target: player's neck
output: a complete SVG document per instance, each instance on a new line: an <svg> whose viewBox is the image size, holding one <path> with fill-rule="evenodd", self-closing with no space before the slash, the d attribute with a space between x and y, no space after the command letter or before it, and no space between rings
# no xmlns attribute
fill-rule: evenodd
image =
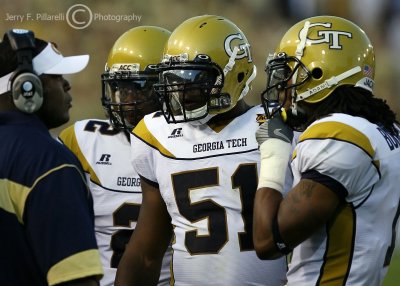
<svg viewBox="0 0 400 286"><path fill-rule="evenodd" d="M221 131L226 126L234 119L239 116L243 114L252 107L248 105L248 104L243 101L245 100L240 100L234 108L233 108L229 111L225 113L220 114L212 118L207 124L210 128L217 132Z"/></svg>
<svg viewBox="0 0 400 286"><path fill-rule="evenodd" d="M243 114L248 110L251 108L244 100L239 100L241 101L238 101L235 107L228 111L217 115L211 119L210 119L209 123L213 123L215 124L222 121L230 121L239 116Z"/></svg>

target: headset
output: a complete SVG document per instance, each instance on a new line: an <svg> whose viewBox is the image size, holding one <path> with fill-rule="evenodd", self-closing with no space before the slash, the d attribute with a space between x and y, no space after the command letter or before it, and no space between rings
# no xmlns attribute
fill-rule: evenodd
<svg viewBox="0 0 400 286"><path fill-rule="evenodd" d="M35 48L35 37L33 32L29 30L19 29L12 29L6 32L12 48L16 53L18 64L18 66L14 73L10 76L9 86L12 93L13 101L16 107L21 111L27 113L34 113L41 108L43 101L43 89L41 80L35 72L33 68L33 52Z"/></svg>

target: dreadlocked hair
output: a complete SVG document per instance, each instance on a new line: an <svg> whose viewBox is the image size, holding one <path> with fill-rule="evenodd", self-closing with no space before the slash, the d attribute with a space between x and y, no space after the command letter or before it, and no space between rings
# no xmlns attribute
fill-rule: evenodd
<svg viewBox="0 0 400 286"><path fill-rule="evenodd" d="M399 125L399 123L396 119L396 115L390 108L386 101L382 99L374 97L372 93L365 89L352 86L340 86L334 90L332 94L319 103L313 104L304 103L304 108L307 110L311 109L312 111L309 115L308 125L312 122L329 114L334 113L343 113L364 118L373 123L385 129L393 135L397 136L399 132L394 125L395 124Z"/></svg>

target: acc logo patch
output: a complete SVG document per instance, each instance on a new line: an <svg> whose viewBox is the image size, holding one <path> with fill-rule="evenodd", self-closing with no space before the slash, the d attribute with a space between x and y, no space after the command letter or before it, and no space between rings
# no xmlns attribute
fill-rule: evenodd
<svg viewBox="0 0 400 286"><path fill-rule="evenodd" d="M113 64L110 70L110 73L121 72L138 72L140 68L140 64L136 63L122 63L120 64Z"/></svg>
<svg viewBox="0 0 400 286"><path fill-rule="evenodd" d="M252 58L250 50L250 46L249 44L245 42L244 37L242 34L238 33L236 34L232 34L230 35L225 39L224 46L225 51L230 58L232 56L234 47L238 47L239 50L235 58L236 59L242 59L246 57L248 58L248 62L252 62ZM235 40L240 40L239 45L235 45L231 43Z"/></svg>
<svg viewBox="0 0 400 286"><path fill-rule="evenodd" d="M181 53L183 54L175 55L165 54L163 58L162 63L173 62L184 62L188 61L189 57L188 53Z"/></svg>

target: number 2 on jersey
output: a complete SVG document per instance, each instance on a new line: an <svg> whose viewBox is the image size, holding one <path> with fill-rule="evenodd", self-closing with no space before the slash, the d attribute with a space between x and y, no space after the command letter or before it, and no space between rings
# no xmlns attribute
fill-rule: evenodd
<svg viewBox="0 0 400 286"><path fill-rule="evenodd" d="M110 264L111 268L117 268L121 258L125 250L125 246L129 241L134 229L122 229L115 232L112 236L110 246L113 251ZM117 210L113 212L113 225L116 226L130 227L131 222L136 222L138 219L140 208L140 204L127 203L123 203Z"/></svg>
<svg viewBox="0 0 400 286"><path fill-rule="evenodd" d="M185 235L185 244L188 251L191 255L201 254L218 253L223 247L228 240L228 232L227 217L225 208L211 199L207 199L197 202L191 203L190 194L191 190L215 186L219 184L219 168L208 168L210 169L195 170L172 175L173 188L179 212L188 220L193 223L204 219L208 219L209 235L198 235L197 230L187 231ZM231 177L232 189L239 189L242 208L241 212L245 231L238 234L241 251L253 250L252 233L253 205L258 180L257 169L257 164L240 164ZM230 189L223 191L234 191Z"/></svg>

